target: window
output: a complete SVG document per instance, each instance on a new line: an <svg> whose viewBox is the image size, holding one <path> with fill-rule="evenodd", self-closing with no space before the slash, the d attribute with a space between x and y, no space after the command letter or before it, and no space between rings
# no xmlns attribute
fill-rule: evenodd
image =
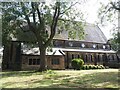
<svg viewBox="0 0 120 90"><path fill-rule="evenodd" d="M37 65L40 65L40 59L37 59Z"/></svg>
<svg viewBox="0 0 120 90"><path fill-rule="evenodd" d="M112 55L112 60L114 60L114 55Z"/></svg>
<svg viewBox="0 0 120 90"><path fill-rule="evenodd" d="M74 59L74 54L72 54L72 59Z"/></svg>
<svg viewBox="0 0 120 90"><path fill-rule="evenodd" d="M78 58L80 58L80 55L78 55Z"/></svg>
<svg viewBox="0 0 120 90"><path fill-rule="evenodd" d="M54 58L56 59L52 59L52 65L59 65L60 63L59 58Z"/></svg>
<svg viewBox="0 0 120 90"><path fill-rule="evenodd" d="M40 65L40 59L29 59L29 65Z"/></svg>
<svg viewBox="0 0 120 90"><path fill-rule="evenodd" d="M83 44L82 42L81 47L84 48L85 46L84 42Z"/></svg>
<svg viewBox="0 0 120 90"><path fill-rule="evenodd" d="M69 42L69 46L72 47L73 45L73 43L71 42Z"/></svg>
<svg viewBox="0 0 120 90"><path fill-rule="evenodd" d="M89 55L91 56L91 62L93 62L93 55Z"/></svg>
<svg viewBox="0 0 120 90"><path fill-rule="evenodd" d="M33 59L33 65L36 65L36 59Z"/></svg>
<svg viewBox="0 0 120 90"><path fill-rule="evenodd" d="M93 48L96 48L96 46L97 45L93 44Z"/></svg>
<svg viewBox="0 0 120 90"><path fill-rule="evenodd" d="M85 62L88 62L87 58L88 58L86 53L85 58Z"/></svg>
<svg viewBox="0 0 120 90"><path fill-rule="evenodd" d="M100 62L100 56L98 54L98 62Z"/></svg>
<svg viewBox="0 0 120 90"><path fill-rule="evenodd" d="M58 46L58 42L57 41L53 41L54 46Z"/></svg>
<svg viewBox="0 0 120 90"><path fill-rule="evenodd" d="M32 65L32 59L29 59L29 65Z"/></svg>
<svg viewBox="0 0 120 90"><path fill-rule="evenodd" d="M107 48L105 47L107 46L103 45L103 49Z"/></svg>

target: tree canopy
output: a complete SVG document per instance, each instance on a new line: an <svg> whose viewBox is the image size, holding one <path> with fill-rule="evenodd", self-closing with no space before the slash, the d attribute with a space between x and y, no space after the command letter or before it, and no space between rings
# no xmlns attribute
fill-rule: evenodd
<svg viewBox="0 0 120 90"><path fill-rule="evenodd" d="M34 39L29 36L32 34L33 38L34 36L31 32L35 31L33 30L29 30L23 27L28 24L29 20L33 29L33 27L41 28L45 28L46 30L46 33L41 32L38 33L42 33L41 35L45 38L48 39L47 31L48 32L50 32L50 30L49 30L54 19L53 18L54 13L57 13L54 11L55 7L55 2L51 4L52 3L47 3L43 2L41 3L35 2L19 3L14 2L10 2L8 3L2 3L4 8L3 9L3 14L2 21L3 19L3 40L5 40L9 39L13 36L14 36L14 38L20 39L20 40L27 36L27 40L29 40ZM72 7L79 2L61 2L60 5L60 13L57 24L57 32L61 32L63 29L71 31L69 32L70 34L68 35L72 38L76 37L75 36L76 31L80 32L79 33L80 38L84 35L82 34L81 34L83 31L82 23L80 22L79 22L75 24L75 19L80 17L81 18L83 14L81 12L79 13L73 8ZM43 27L40 27L40 23L40 22L44 21L43 25L41 25ZM40 15L38 15L38 14L40 10ZM7 37L5 36L4 35L8 35ZM39 31L41 29L37 30ZM8 38L6 39L4 39L4 38ZM43 19L45 20L40 20ZM29 29L29 26L28 27ZM12 33L12 36L11 35Z"/></svg>
<svg viewBox="0 0 120 90"><path fill-rule="evenodd" d="M57 2L55 1L51 3L43 2L3 2L2 4L3 8L2 6L3 13L2 11L3 17L3 40L6 40L4 43L12 38L15 38L19 40L20 38L29 38L27 39L36 41L40 51L40 60L41 58L40 71L41 71L45 70L46 66L45 52L47 47L49 46L53 38L57 32L61 32L63 30L68 30L69 32L69 37L74 38L75 38L76 35L79 35L79 38L83 37L84 33L82 20L77 23L77 22L74 20L80 18L84 15L79 11L78 13L75 9L75 6L73 9L73 6L79 3L80 4L82 3L77 2ZM25 37L24 36L23 34L25 34ZM76 33L77 32L79 33Z"/></svg>
<svg viewBox="0 0 120 90"><path fill-rule="evenodd" d="M110 39L112 46L112 48L117 51L119 51L120 49L120 25L119 27L120 20L119 22L120 19L118 15L118 12L120 15L119 11L120 13L120 1L113 1L115 2L111 1L106 5L105 6L102 2L101 4L101 8L99 9L99 13L98 14L101 20L101 22L103 25L106 24L106 20L107 21L113 24L114 26L113 31L112 29L113 33L113 38L111 38L111 41ZM118 21L117 25L116 22L116 21Z"/></svg>

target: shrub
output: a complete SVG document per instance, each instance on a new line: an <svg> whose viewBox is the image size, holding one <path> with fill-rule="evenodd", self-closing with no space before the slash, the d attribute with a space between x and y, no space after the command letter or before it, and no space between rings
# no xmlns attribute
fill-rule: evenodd
<svg viewBox="0 0 120 90"><path fill-rule="evenodd" d="M84 70L85 70L85 66L83 65L81 69Z"/></svg>
<svg viewBox="0 0 120 90"><path fill-rule="evenodd" d="M87 65L83 65L81 69L83 70L87 70L88 68L88 66Z"/></svg>
<svg viewBox="0 0 120 90"><path fill-rule="evenodd" d="M95 65L95 69L98 69L97 65Z"/></svg>
<svg viewBox="0 0 120 90"><path fill-rule="evenodd" d="M102 65L100 65L101 69L105 69L106 68Z"/></svg>
<svg viewBox="0 0 120 90"><path fill-rule="evenodd" d="M98 66L98 69L102 69L101 66Z"/></svg>
<svg viewBox="0 0 120 90"><path fill-rule="evenodd" d="M84 62L82 59L73 59L72 61L72 65L73 69L79 70L82 69Z"/></svg>
<svg viewBox="0 0 120 90"><path fill-rule="evenodd" d="M99 65L96 65L96 69L99 69Z"/></svg>
<svg viewBox="0 0 120 90"><path fill-rule="evenodd" d="M86 70L89 70L89 65L84 66L86 67Z"/></svg>
<svg viewBox="0 0 120 90"><path fill-rule="evenodd" d="M91 65L91 69L94 69L94 65Z"/></svg>
<svg viewBox="0 0 120 90"><path fill-rule="evenodd" d="M95 65L89 65L89 69L94 69L95 67Z"/></svg>
<svg viewBox="0 0 120 90"><path fill-rule="evenodd" d="M85 70L94 69L104 69L106 68L102 65L83 65L81 69Z"/></svg>

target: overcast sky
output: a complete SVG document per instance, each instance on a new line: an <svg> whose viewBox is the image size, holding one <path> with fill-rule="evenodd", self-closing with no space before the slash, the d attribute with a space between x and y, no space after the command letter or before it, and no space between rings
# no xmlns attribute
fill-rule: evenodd
<svg viewBox="0 0 120 90"><path fill-rule="evenodd" d="M96 21L98 21L98 15L97 17L98 10L100 7L101 6L100 3L101 2L105 4L107 4L110 0L91 0L87 0L87 3L82 7L85 9L83 9L85 13L86 21L89 23L95 24ZM104 27L102 27L100 26L101 29L107 38L108 40L111 36L112 38L111 31L112 27L113 29L113 25L110 23L109 23ZM112 1L117 1L115 0L111 0ZM117 20L116 23L117 25ZM87 16L86 14L87 12ZM114 13L113 12L113 14L114 14Z"/></svg>
<svg viewBox="0 0 120 90"><path fill-rule="evenodd" d="M100 7L100 2L104 3L105 4L106 4L110 1L118 1L116 0L84 0L87 2L82 6L77 6L78 10L81 9L82 9L85 14L84 13L87 22L90 23L95 24L96 21L98 21L98 17L97 16L98 10ZM111 36L110 30L113 28L113 25L109 23L106 27L102 27L100 26L101 29L107 38L108 40ZM50 2L55 0L40 0L43 1ZM18 1L26 1L24 0L15 0ZM0 0L1 1L9 1L7 0ZM40 1L38 0L30 0L33 1ZM68 0L68 1L72 1L73 3L73 0ZM60 0L62 1L66 1L67 0ZM8 0L11 1L15 1L13 0ZM27 1L29 0L25 0Z"/></svg>

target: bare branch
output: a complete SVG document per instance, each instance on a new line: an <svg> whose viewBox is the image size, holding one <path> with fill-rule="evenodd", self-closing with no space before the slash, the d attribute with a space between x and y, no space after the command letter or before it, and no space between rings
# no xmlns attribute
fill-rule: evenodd
<svg viewBox="0 0 120 90"><path fill-rule="evenodd" d="M62 15L61 18L65 12L66 12L76 4L79 2L77 2L75 3L70 6L65 10L59 14L63 14Z"/></svg>
<svg viewBox="0 0 120 90"><path fill-rule="evenodd" d="M37 7L37 11L38 17L40 24L42 22L39 9L38 4Z"/></svg>
<svg viewBox="0 0 120 90"><path fill-rule="evenodd" d="M34 6L34 2L31 2L32 9L33 17L33 21L36 26L36 23L35 12L36 11Z"/></svg>
<svg viewBox="0 0 120 90"><path fill-rule="evenodd" d="M24 13L25 19L27 22L29 27L29 31L30 29L35 35L36 33L36 29L32 26L30 21L29 16L25 11L27 9L24 4L25 3L21 2L22 10Z"/></svg>
<svg viewBox="0 0 120 90"><path fill-rule="evenodd" d="M45 47L47 47L52 40L56 32L56 28L58 20L60 13L60 4L61 3L57 2L54 15L53 17L53 21L51 27L51 32L50 36L48 40L45 44Z"/></svg>
<svg viewBox="0 0 120 90"><path fill-rule="evenodd" d="M111 2L111 4L113 7L115 9L119 11L120 11L120 7L118 7L114 4L116 3Z"/></svg>
<svg viewBox="0 0 120 90"><path fill-rule="evenodd" d="M55 23L55 18L57 14L57 7L56 5L55 12L53 17L53 21L51 27L51 31L53 29L54 21ZM52 31L51 32L52 34Z"/></svg>
<svg viewBox="0 0 120 90"><path fill-rule="evenodd" d="M55 19L55 23L53 27L54 32L55 31L57 24L60 13L60 5L59 4L61 3L58 3L58 9L57 14Z"/></svg>
<svg viewBox="0 0 120 90"><path fill-rule="evenodd" d="M102 23L105 16L107 13L108 12L113 8L111 6L110 9L109 7L107 11L106 9L106 12L102 15L101 20Z"/></svg>

